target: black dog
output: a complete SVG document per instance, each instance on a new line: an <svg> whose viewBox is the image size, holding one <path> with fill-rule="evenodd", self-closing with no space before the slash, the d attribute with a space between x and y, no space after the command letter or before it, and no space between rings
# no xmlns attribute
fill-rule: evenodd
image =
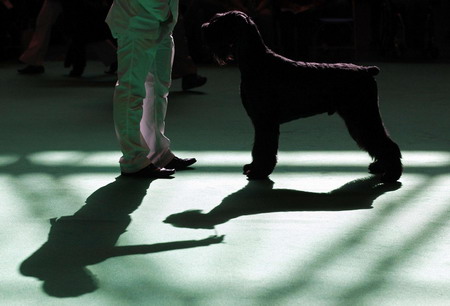
<svg viewBox="0 0 450 306"><path fill-rule="evenodd" d="M244 12L232 11L226 13L218 14L202 26L205 40L219 64L224 64L235 58L238 63L241 74L241 87L240 91L242 102L254 126L255 132L252 154L253 162L243 167L244 173L251 179L262 179L271 174L276 164L278 147L280 124L297 119L323 113L333 114L338 113L346 123L349 133L361 148L369 153L374 160L369 167L369 173L380 174L383 182L393 182L398 180L402 174L401 153L399 147L388 135L384 127L379 110L377 86L373 76L378 74L379 70L376 66L359 66L351 64L324 64L296 61L285 58L271 51L264 43L254 22Z"/></svg>

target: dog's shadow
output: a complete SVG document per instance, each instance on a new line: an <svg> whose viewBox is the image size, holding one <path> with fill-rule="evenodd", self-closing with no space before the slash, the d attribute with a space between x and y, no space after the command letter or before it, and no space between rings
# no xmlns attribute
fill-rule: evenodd
<svg viewBox="0 0 450 306"><path fill-rule="evenodd" d="M130 214L139 207L152 181L148 179L137 179L118 176L114 182L100 188L87 198L85 205L72 215L52 219L50 232L47 241L36 251L21 264L19 269L22 275L34 277L43 281L43 290L49 295L57 297L70 297L77 296L94 291L98 288L98 281L86 267L105 261L109 258L114 257L137 254L144 254L203 246L222 242L224 236L211 236L205 239L195 240L174 241L163 243L120 246L116 246L118 239L126 230L131 221Z"/></svg>
<svg viewBox="0 0 450 306"><path fill-rule="evenodd" d="M338 211L368 209L372 208L373 201L381 195L387 192L399 189L402 183L385 184L381 184L378 177L372 176L365 178L352 181L328 193L318 193L285 189L273 189L274 182L268 179L264 180L250 180L248 184L242 189L224 198L220 204L207 213L204 213L200 210L189 210L184 212L173 214L168 217L163 221L176 227L212 229L216 225L224 223L230 220L241 216L277 212L324 211Z"/></svg>

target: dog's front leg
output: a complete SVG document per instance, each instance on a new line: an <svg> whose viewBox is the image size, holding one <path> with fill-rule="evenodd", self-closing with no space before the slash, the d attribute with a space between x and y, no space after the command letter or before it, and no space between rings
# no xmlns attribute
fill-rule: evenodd
<svg viewBox="0 0 450 306"><path fill-rule="evenodd" d="M250 179L265 179L272 173L277 161L277 156L279 136L279 123L274 121L272 118L268 120L252 119L255 133L254 138L254 143L252 151L252 156L253 160L251 164L245 165L243 169L244 174Z"/></svg>

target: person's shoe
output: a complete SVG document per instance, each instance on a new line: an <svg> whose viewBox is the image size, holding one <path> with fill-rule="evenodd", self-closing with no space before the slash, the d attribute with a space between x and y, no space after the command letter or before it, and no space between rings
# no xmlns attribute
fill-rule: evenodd
<svg viewBox="0 0 450 306"><path fill-rule="evenodd" d="M27 65L27 66L21 69L17 69L18 73L23 74L41 74L45 72L45 70L44 66L40 65Z"/></svg>
<svg viewBox="0 0 450 306"><path fill-rule="evenodd" d="M189 158L183 159L176 157L175 157L164 167L167 168L171 169L180 170L185 169L193 164L197 161L195 158Z"/></svg>
<svg viewBox="0 0 450 306"><path fill-rule="evenodd" d="M172 176L171 175L175 174L175 169L173 168L161 168L157 167L152 164L150 164L150 165L139 171L130 173L121 172L122 177L123 176L129 177L146 178L169 178Z"/></svg>
<svg viewBox="0 0 450 306"><path fill-rule="evenodd" d="M199 75L197 74L188 74L190 75L183 76L182 79L182 90L186 91L194 88L199 87L203 85L207 82L207 78Z"/></svg>
<svg viewBox="0 0 450 306"><path fill-rule="evenodd" d="M70 71L68 76L74 78L80 78L84 72L85 67L83 66L73 66L73 69Z"/></svg>

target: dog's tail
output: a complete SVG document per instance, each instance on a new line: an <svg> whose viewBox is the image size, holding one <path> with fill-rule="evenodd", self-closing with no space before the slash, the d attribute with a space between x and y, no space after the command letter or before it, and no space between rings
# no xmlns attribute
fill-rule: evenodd
<svg viewBox="0 0 450 306"><path fill-rule="evenodd" d="M380 71L380 69L376 66L367 66L366 69L369 74L373 76L378 75Z"/></svg>

